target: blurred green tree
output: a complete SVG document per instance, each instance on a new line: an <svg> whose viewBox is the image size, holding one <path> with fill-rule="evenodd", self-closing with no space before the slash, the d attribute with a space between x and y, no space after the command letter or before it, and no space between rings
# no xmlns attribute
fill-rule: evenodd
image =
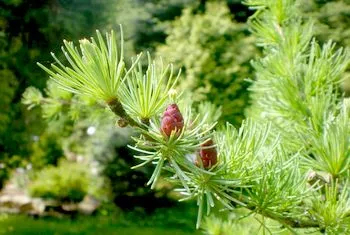
<svg viewBox="0 0 350 235"><path fill-rule="evenodd" d="M207 100L217 105L222 106L222 113L221 120L230 122L237 126L242 120L244 116L244 110L248 103L248 95L247 91L248 83L243 80L252 75L252 68L249 61L259 53L254 44L254 38L250 35L246 25L235 21L228 8L226 2L222 1L206 2L204 12L198 11L198 7L189 7L184 10L182 16L170 24L167 31L168 35L165 45L159 45L157 49L157 53L169 61L173 62L178 69L182 69L182 77L185 77L180 85L181 89L186 88L193 91L193 101L198 102Z"/></svg>
<svg viewBox="0 0 350 235"><path fill-rule="evenodd" d="M43 72L34 63L38 61L45 63L48 59L50 50L57 50L61 44L61 38L76 39L84 35L91 35L96 28L108 28L111 24L114 16L112 0L101 1L87 0L48 0L38 1L4 0L0 2L0 109L0 162L1 166L0 189L2 182L6 179L11 168L19 166L27 161L32 151L33 140L39 138L46 126L45 122L39 121L40 112L28 112L20 102L22 94L25 88L32 85L42 90L45 86L47 79ZM20 159L12 162L11 158Z"/></svg>

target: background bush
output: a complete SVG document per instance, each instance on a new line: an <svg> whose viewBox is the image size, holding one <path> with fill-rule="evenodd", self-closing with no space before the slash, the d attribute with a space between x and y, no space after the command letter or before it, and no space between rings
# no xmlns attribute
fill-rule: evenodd
<svg viewBox="0 0 350 235"><path fill-rule="evenodd" d="M89 167L84 164L78 163L74 163L66 161L62 161L58 166L48 166L37 173L35 178L29 186L29 193L34 197L40 197L46 199L51 199L58 200L62 202L80 202L86 194L97 196L99 196L99 191L102 184L101 178L94 176L90 171Z"/></svg>

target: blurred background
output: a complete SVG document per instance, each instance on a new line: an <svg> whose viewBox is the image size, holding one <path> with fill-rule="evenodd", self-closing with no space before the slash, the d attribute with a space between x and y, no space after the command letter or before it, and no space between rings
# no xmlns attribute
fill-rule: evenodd
<svg viewBox="0 0 350 235"><path fill-rule="evenodd" d="M262 54L246 24L247 18L253 13L238 0L217 1L191 0L0 0L0 234L93 234L105 232L109 234L250 234L259 226L253 219L237 224L230 221L236 215L226 213L209 217L199 231L195 231L196 205L192 203L178 203L179 195L173 192L173 186L163 179L159 182L155 190L151 190L145 185L153 169L146 167L136 170L130 169L136 162L127 146L133 133L128 129L115 128L113 117L96 108L96 104L82 107L74 103L69 94L60 94L48 80L48 76L37 66L36 61L46 65L52 62L50 51L59 55L63 39L73 41L94 36L96 28L104 32L112 30L119 31L119 24L123 24L125 43L125 57L127 61L142 51L148 51L155 57L161 56L165 61L173 63L176 69L182 69L181 80L177 89L190 90L194 106L206 100L222 108L221 123L230 122L238 127L245 116L245 109L249 104L249 83L246 78L255 79L250 61ZM301 9L305 18L313 17L315 21L315 35L318 41L324 42L330 39L345 47L350 45L350 1L301 0ZM43 96L54 94L59 99L71 101L57 104L48 99L41 107L30 109L21 102L23 92L30 86L36 87ZM344 93L350 95L349 79L342 84Z"/></svg>

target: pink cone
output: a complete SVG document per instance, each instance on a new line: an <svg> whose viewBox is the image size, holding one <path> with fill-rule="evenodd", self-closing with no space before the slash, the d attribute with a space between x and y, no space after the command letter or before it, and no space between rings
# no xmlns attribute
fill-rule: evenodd
<svg viewBox="0 0 350 235"><path fill-rule="evenodd" d="M171 135L172 131L175 131L177 135L182 131L184 125L184 121L181 113L177 105L176 104L173 104L169 105L163 115L163 117L161 123L161 129L164 134L169 137Z"/></svg>
<svg viewBox="0 0 350 235"><path fill-rule="evenodd" d="M215 147L213 146L214 144L213 140L210 139L201 145L203 148L199 152L200 158L202 162L204 168L209 168L217 163L217 152ZM196 165L199 166L201 165L196 161ZM207 147L209 147L211 148L207 148ZM211 145L212 147L210 147Z"/></svg>

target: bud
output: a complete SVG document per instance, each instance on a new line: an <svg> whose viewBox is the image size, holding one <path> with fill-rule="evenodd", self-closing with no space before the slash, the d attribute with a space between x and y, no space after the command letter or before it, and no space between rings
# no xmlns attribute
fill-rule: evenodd
<svg viewBox="0 0 350 235"><path fill-rule="evenodd" d="M171 100L175 101L175 100L178 95L177 91L176 90L172 88L173 89L171 89L168 91L168 95Z"/></svg>
<svg viewBox="0 0 350 235"><path fill-rule="evenodd" d="M201 145L202 148L201 149L199 152L200 158L202 162L203 167L205 168L209 168L217 163L217 153L216 148L214 145L214 144L213 140L210 139ZM200 166L200 164L198 161L199 159L194 163L198 166Z"/></svg>
<svg viewBox="0 0 350 235"><path fill-rule="evenodd" d="M170 105L169 105L163 115L163 117L161 123L161 129L164 134L169 137L171 135L172 131L176 131L177 136L181 131L184 125L184 121L181 113L177 105L176 104L172 104Z"/></svg>
<svg viewBox="0 0 350 235"><path fill-rule="evenodd" d="M128 121L124 118L120 118L117 122L119 126L120 127L124 128L125 127L128 125Z"/></svg>

